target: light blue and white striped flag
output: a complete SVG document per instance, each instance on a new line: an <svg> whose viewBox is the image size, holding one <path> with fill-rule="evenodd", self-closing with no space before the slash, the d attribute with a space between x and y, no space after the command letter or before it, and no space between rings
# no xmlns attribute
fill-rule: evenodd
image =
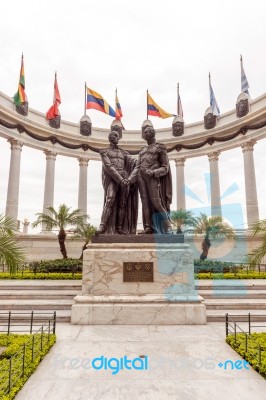
<svg viewBox="0 0 266 400"><path fill-rule="evenodd" d="M240 59L241 61L241 92L246 93L248 96L249 94L249 86L247 78L243 67L242 57L242 55Z"/></svg>
<svg viewBox="0 0 266 400"><path fill-rule="evenodd" d="M209 82L210 96L210 107L211 105L213 115L218 116L220 115L220 110L215 97L211 84L210 80Z"/></svg>

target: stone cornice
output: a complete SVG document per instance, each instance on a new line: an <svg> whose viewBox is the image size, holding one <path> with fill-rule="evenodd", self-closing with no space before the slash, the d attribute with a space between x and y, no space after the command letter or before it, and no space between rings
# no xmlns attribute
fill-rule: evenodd
<svg viewBox="0 0 266 400"><path fill-rule="evenodd" d="M30 108L27 118L16 113L11 99L0 92L0 136L10 139L18 140L28 146L41 150L51 151L61 155L73 157L84 157L99 160L99 150L104 147L108 147L108 129L92 128L92 136L86 137L79 134L79 125L68 122L62 121L60 129L49 128L44 115ZM185 134L180 137L173 137L171 128L156 130L156 137L158 142L162 142L166 145L170 159L182 157L190 158L205 155L211 152L228 150L240 146L250 140L258 140L266 137L266 93L250 103L250 113L242 118L237 118L235 110L223 114L219 119L216 127L208 131L204 129L203 121L185 126ZM133 155L138 153L141 147L145 145L145 141L141 137L141 130L137 131L123 131L123 137L120 142L120 147L128 151Z"/></svg>

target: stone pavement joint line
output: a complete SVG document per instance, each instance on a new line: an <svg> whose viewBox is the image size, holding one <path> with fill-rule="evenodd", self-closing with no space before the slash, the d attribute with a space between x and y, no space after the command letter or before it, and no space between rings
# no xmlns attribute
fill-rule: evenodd
<svg viewBox="0 0 266 400"><path fill-rule="evenodd" d="M16 397L16 400L98 400L177 400L223 400L227 398L234 400L265 400L266 386L266 381L251 368L233 369L229 366L225 370L224 365L226 360L236 361L241 359L239 355L225 343L225 328L224 323L210 323L204 326L129 326L81 326L59 323L57 327L57 342ZM140 356L148 356L148 370L131 370L123 369L113 375L111 369L93 370L91 363L94 358L103 356L109 359L113 357L118 358L125 356L131 360Z"/></svg>

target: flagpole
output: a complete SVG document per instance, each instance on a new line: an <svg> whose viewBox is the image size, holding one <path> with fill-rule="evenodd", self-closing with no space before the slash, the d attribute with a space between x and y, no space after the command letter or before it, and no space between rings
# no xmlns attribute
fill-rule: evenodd
<svg viewBox="0 0 266 400"><path fill-rule="evenodd" d="M210 90L211 87L211 75L209 71L209 92L211 89ZM211 105L211 96L210 98L210 107Z"/></svg>
<svg viewBox="0 0 266 400"><path fill-rule="evenodd" d="M179 117L179 82L177 85L177 113Z"/></svg>
<svg viewBox="0 0 266 400"><path fill-rule="evenodd" d="M87 92L86 94L87 90L86 81L85 83L85 98L84 111L84 115L86 115L86 96Z"/></svg>
<svg viewBox="0 0 266 400"><path fill-rule="evenodd" d="M148 88L147 90L147 121L148 119Z"/></svg>

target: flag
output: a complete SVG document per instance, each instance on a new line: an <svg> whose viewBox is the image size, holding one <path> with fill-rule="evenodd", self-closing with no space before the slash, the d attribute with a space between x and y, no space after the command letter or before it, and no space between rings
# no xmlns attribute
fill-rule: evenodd
<svg viewBox="0 0 266 400"><path fill-rule="evenodd" d="M61 104L61 100L58 86L57 79L57 74L55 74L54 89L53 105L50 108L46 114L46 119L50 120L55 118L60 115L59 106Z"/></svg>
<svg viewBox="0 0 266 400"><path fill-rule="evenodd" d="M116 113L113 109L101 95L94 91L88 88L87 89L87 96L86 109L95 109L102 112L115 118L116 117Z"/></svg>
<svg viewBox="0 0 266 400"><path fill-rule="evenodd" d="M13 97L14 101L14 105L19 106L23 103L27 102L27 97L25 91L25 83L24 64L23 56L22 54L21 63L20 76L19 81L18 90L16 93Z"/></svg>
<svg viewBox="0 0 266 400"><path fill-rule="evenodd" d="M210 98L210 107L211 105L213 115L218 116L220 115L220 110L215 97L211 83L211 79L209 74L209 82Z"/></svg>
<svg viewBox="0 0 266 400"><path fill-rule="evenodd" d="M173 114L168 113L158 106L151 97L147 91L147 115L156 116L164 119L167 118L174 116Z"/></svg>
<svg viewBox="0 0 266 400"><path fill-rule="evenodd" d="M119 102L117 94L117 88L116 90L116 96L115 100L116 106L116 119L120 120L121 119L123 115L120 103Z"/></svg>
<svg viewBox="0 0 266 400"><path fill-rule="evenodd" d="M241 66L241 92L246 93L248 96L249 94L249 86L248 81L243 67L242 54L240 58Z"/></svg>

